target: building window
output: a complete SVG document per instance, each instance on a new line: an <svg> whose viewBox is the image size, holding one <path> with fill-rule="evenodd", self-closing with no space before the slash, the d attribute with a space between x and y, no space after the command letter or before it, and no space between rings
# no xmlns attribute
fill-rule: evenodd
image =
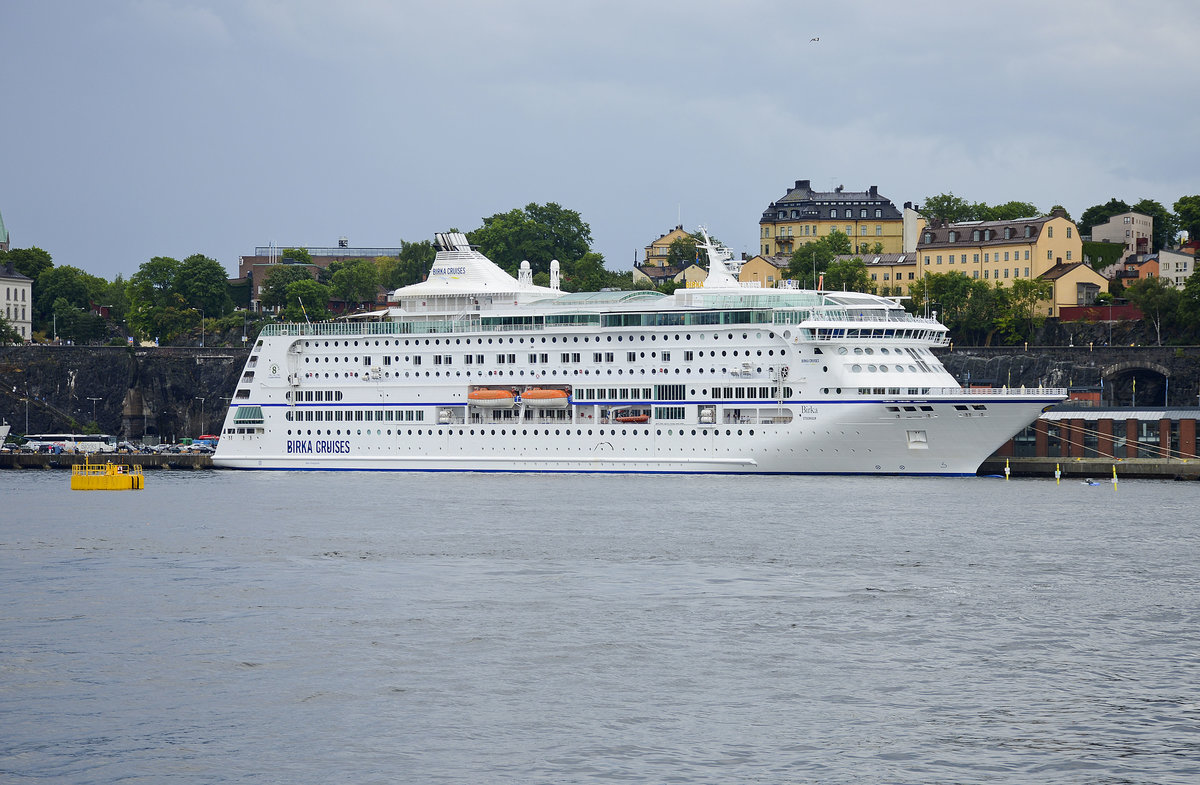
<svg viewBox="0 0 1200 785"><path fill-rule="evenodd" d="M924 236L924 240L927 244L932 242L932 233L928 232L926 232Z"/></svg>
<svg viewBox="0 0 1200 785"><path fill-rule="evenodd" d="M882 236L883 232L882 231L882 225L876 225L875 230L876 236Z"/></svg>
<svg viewBox="0 0 1200 785"><path fill-rule="evenodd" d="M979 253L975 253L974 255L973 253L973 262L977 264L980 260L980 255Z"/></svg>
<svg viewBox="0 0 1200 785"><path fill-rule="evenodd" d="M1068 250L1066 253L1066 259L1068 262L1072 260L1072 251Z"/></svg>
<svg viewBox="0 0 1200 785"><path fill-rule="evenodd" d="M832 219L836 219L837 217L837 213L836 209L832 209L831 208L829 217Z"/></svg>
<svg viewBox="0 0 1200 785"><path fill-rule="evenodd" d="M845 218L849 219L853 217L853 213L851 209L846 209L845 212Z"/></svg>
<svg viewBox="0 0 1200 785"><path fill-rule="evenodd" d="M880 209L876 209L875 212L875 218L881 218L882 216L882 210Z"/></svg>
<svg viewBox="0 0 1200 785"><path fill-rule="evenodd" d="M973 230L973 241L978 242L981 238L981 234L979 230Z"/></svg>
<svg viewBox="0 0 1200 785"><path fill-rule="evenodd" d="M1053 227L1049 226L1047 228L1047 237L1049 238L1053 238Z"/></svg>
<svg viewBox="0 0 1200 785"><path fill-rule="evenodd" d="M937 254L936 258L936 262L937 266L942 264L942 256Z"/></svg>

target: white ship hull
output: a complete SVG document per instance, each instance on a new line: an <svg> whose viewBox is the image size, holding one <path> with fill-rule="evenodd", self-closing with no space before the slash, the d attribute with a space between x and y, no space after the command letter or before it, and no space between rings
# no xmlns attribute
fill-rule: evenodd
<svg viewBox="0 0 1200 785"><path fill-rule="evenodd" d="M961 388L930 350L947 342L945 328L932 319L910 316L894 303L866 294L739 289L716 271L724 287L680 291L671 299L647 291L566 295L553 289L540 290L505 276L457 236L438 237L443 248L427 282L396 291L402 307L362 324L271 325L258 337L229 409L213 461L218 467L269 470L966 475L1065 393L1060 390L982 390Z"/></svg>
<svg viewBox="0 0 1200 785"><path fill-rule="evenodd" d="M1007 396L1000 400L972 396L922 402L935 410L928 418L900 419L886 411L885 403L826 404L784 403L817 410L810 418L784 426L756 425L705 426L652 423L641 425L610 424L593 426L542 423L500 428L451 425L396 429L372 428L370 435L294 437L286 441L258 440L238 449L235 435L224 437L213 462L220 467L245 469L622 473L700 473L973 475L981 462L1037 416L1048 403L1044 398ZM953 405L962 403L987 405L987 416L962 417ZM923 432L924 440L915 444L910 441L909 431ZM348 454L337 453L338 448L356 451Z"/></svg>

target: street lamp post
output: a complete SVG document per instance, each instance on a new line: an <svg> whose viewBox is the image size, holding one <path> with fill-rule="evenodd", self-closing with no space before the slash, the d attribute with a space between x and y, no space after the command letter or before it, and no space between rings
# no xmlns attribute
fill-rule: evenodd
<svg viewBox="0 0 1200 785"><path fill-rule="evenodd" d="M200 429L202 433L199 435L203 435L203 433L206 429L204 404L206 399L202 396L196 396L196 400L197 399L201 401L201 422Z"/></svg>
<svg viewBox="0 0 1200 785"><path fill-rule="evenodd" d="M93 405L93 417L92 422L96 424L96 403L104 398L100 397L87 397L87 400L91 401Z"/></svg>

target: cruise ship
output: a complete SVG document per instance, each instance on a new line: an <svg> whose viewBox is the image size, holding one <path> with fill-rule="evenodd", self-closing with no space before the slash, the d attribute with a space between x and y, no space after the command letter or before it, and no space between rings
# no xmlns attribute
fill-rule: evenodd
<svg viewBox="0 0 1200 785"><path fill-rule="evenodd" d="M670 296L651 290L564 293L557 261L551 263L549 287L535 285L528 261L513 278L456 232L436 235L437 256L425 281L394 291L389 308L333 322L269 324L256 339L232 398L213 460L218 467L269 470L329 470L783 474L973 475L984 458L1066 394L1062 389L962 388L932 351L948 344L947 329L934 318L913 316L891 299L861 293L746 286L735 278L731 253L703 234L710 270L702 287L679 289Z"/></svg>

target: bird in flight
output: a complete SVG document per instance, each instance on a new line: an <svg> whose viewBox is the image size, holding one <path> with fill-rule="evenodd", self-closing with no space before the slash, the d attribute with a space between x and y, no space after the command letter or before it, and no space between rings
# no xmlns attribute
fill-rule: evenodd
<svg viewBox="0 0 1200 785"><path fill-rule="evenodd" d="M819 42L820 38L819 37L815 37L810 39L810 43L813 42Z"/></svg>

